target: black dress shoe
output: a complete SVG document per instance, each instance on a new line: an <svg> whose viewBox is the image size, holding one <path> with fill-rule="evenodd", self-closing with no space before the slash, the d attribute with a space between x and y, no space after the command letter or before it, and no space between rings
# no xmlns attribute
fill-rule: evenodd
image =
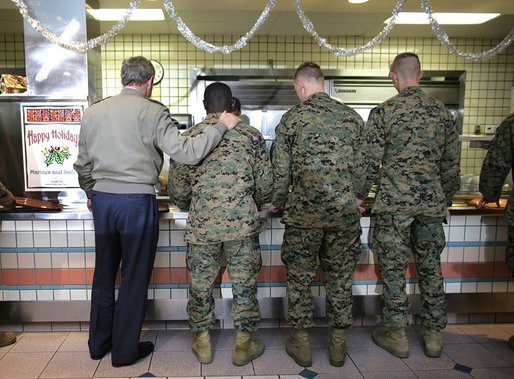
<svg viewBox="0 0 514 379"><path fill-rule="evenodd" d="M110 347L103 352L99 353L94 353L90 351L90 356L92 360L99 360L101 359L111 351L111 347Z"/></svg>
<svg viewBox="0 0 514 379"><path fill-rule="evenodd" d="M148 341L143 341L145 342L139 342L138 347L138 354L136 358L134 360L126 362L118 362L112 361L112 366L115 367L119 367L131 365L137 361L142 359L152 353L154 349L154 345L152 342Z"/></svg>

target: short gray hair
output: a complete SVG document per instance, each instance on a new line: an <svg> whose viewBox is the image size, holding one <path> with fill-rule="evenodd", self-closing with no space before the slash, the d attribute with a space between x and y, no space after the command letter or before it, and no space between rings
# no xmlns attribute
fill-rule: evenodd
<svg viewBox="0 0 514 379"><path fill-rule="evenodd" d="M150 61L146 58L142 56L136 56L124 60L122 64L121 71L121 79L123 86L132 85L141 85L146 82L151 78L149 77L155 76L155 70L153 66Z"/></svg>
<svg viewBox="0 0 514 379"><path fill-rule="evenodd" d="M324 80L324 76L322 71L319 65L313 62L304 62L297 68L294 74L293 79L295 80L299 77L304 77L308 78L313 79L320 82Z"/></svg>

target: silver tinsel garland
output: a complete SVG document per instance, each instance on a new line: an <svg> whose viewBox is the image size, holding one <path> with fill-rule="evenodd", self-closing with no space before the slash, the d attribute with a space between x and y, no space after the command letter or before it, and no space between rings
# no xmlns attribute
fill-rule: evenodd
<svg viewBox="0 0 514 379"><path fill-rule="evenodd" d="M130 3L126 13L121 20L116 23L108 32L85 42L63 40L58 36L43 26L39 20L37 20L30 16L29 9L23 0L11 0L18 7L21 14L26 21L37 31L50 41L55 44L64 48L78 52L83 53L90 49L105 43L116 35L127 23L134 10L140 6L141 0L132 0Z"/></svg>
<svg viewBox="0 0 514 379"><path fill-rule="evenodd" d="M164 0L164 6L171 18L177 23L177 27L180 33L190 42L197 47L207 52L211 53L220 52L218 53L228 54L236 50L238 50L246 46L249 41L267 18L278 0L269 0L260 16L250 30L232 45L217 46L206 41L194 34L176 13L173 4L171 0Z"/></svg>
<svg viewBox="0 0 514 379"><path fill-rule="evenodd" d="M431 3L427 0L421 0L421 7L428 16L432 30L441 43L448 48L450 54L466 59L476 61L490 59L508 47L514 40L514 27L510 32L497 46L489 50L478 53L468 53L462 52L454 45L450 41L447 33L433 17Z"/></svg>
<svg viewBox="0 0 514 379"><path fill-rule="evenodd" d="M299 0L294 0L296 11L305 30L311 34L317 42L319 46L325 47L337 56L353 56L361 53L368 49L375 47L383 41L391 31L393 28L397 17L403 8L406 0L398 0L392 12L392 18L388 25L376 36L374 38L364 45L356 48L349 48L335 47L328 43L326 39L319 36L319 34L315 31L313 23L305 13L302 8Z"/></svg>
<svg viewBox="0 0 514 379"><path fill-rule="evenodd" d="M134 10L140 6L142 0L132 0L124 16L106 33L85 42L63 40L44 26L30 15L29 9L23 0L12 0L19 10L24 19L37 31L50 41L59 46L81 53L105 43L116 35L128 22ZM276 4L277 0L269 0L260 16L250 30L232 45L217 46L202 39L193 33L176 13L172 0L163 0L164 6L169 15L177 24L178 30L187 40L200 49L210 53L217 52L227 54L246 46L255 33L265 21ZM406 0L398 0L393 10L391 21L382 31L365 45L355 48L348 48L334 47L317 33L312 22L303 10L300 0L293 0L297 14L305 30L313 36L319 45L326 48L338 56L354 56L382 43L394 27L397 16L404 7ZM489 59L507 48L514 40L514 27L510 32L498 45L491 49L480 53L467 53L459 51L450 41L448 35L434 18L429 0L421 0L421 7L427 13L433 32L440 42L449 49L450 53L459 57L475 61Z"/></svg>

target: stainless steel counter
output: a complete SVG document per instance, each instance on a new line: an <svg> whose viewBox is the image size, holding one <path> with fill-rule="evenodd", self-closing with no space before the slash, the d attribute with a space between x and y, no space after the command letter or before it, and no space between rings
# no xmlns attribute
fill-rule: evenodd
<svg viewBox="0 0 514 379"><path fill-rule="evenodd" d="M72 206L64 206L62 211L46 211L27 209L4 210L0 211L0 220L92 220L92 214L87 208L85 203L79 203ZM486 216L490 215L497 216L503 214L505 208L489 208L479 209L473 206L458 203L450 208L450 215L482 215ZM169 212L160 212L160 219L187 219L188 215L188 211L182 211L173 204L169 204ZM260 214L262 218L281 218L281 213L272 213L266 210L261 210ZM369 217L371 214L368 210L362 217Z"/></svg>

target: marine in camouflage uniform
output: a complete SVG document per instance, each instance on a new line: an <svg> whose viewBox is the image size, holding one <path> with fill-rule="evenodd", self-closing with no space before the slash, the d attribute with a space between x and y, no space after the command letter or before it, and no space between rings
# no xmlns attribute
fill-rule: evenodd
<svg viewBox="0 0 514 379"><path fill-rule="evenodd" d="M0 182L0 205L4 207L9 207L14 205L15 200L13 194L4 186L2 182ZM12 332L8 331L6 332L0 332L0 347L8 346L16 342L16 335Z"/></svg>
<svg viewBox="0 0 514 379"><path fill-rule="evenodd" d="M496 134L490 145L481 169L479 189L483 196L483 202L494 202L499 201L503 185L508 174L514 167L514 113L505 118L497 129ZM506 261L514 277L514 192L511 192L504 216L508 229L508 236L506 256Z"/></svg>
<svg viewBox="0 0 514 379"><path fill-rule="evenodd" d="M383 283L384 317L385 325L390 328L404 330L407 323L408 300L405 288L406 283L405 276L409 260L409 251L413 253L418 273L421 296L421 320L427 330L438 331L447 324L446 301L440 262L440 255L445 245L445 237L442 224L453 197L460 185L459 166L460 149L457 126L451 114L441 102L425 94L419 87L419 80L422 75L418 57L411 53L403 53L396 57L391 69L393 81L399 93L371 111L363 136L364 143L362 151L364 156L360 158L362 174L366 176L366 185L358 190L360 198L365 198L373 182L379 184L372 211L376 218L372 237L373 247L377 253L380 272ZM414 77L408 70L415 68Z"/></svg>
<svg viewBox="0 0 514 379"><path fill-rule="evenodd" d="M259 215L259 208L269 200L272 184L271 164L263 137L257 129L247 124L240 122L234 129L227 133L219 145L198 166L186 166L170 161L168 191L171 198L181 209L190 208L185 235L187 246L187 266L191 276L191 283L189 291L188 311L190 327L194 333L210 329L215 322L213 290L214 282L220 271L222 253L226 256L228 272L232 283L233 300L232 315L236 329L246 332L253 332L260 317L256 283L261 266L261 256L259 242L259 233L264 227ZM193 136L218 123L219 114L210 112L205 120L183 134ZM230 95L228 100L230 105L232 97L229 87L221 83L213 83L226 87Z"/></svg>
<svg viewBox="0 0 514 379"><path fill-rule="evenodd" d="M323 270L323 280L326 291L326 311L328 323L332 328L347 329L352 323L352 301L351 288L354 269L361 253L361 237L360 214L356 203L354 162L357 143L363 124L361 117L349 107L331 98L324 90L324 82L321 70L317 64L308 61L298 68L295 75L295 89L302 102L285 113L275 131L275 139L271 151L274 181L273 206L284 211L282 221L285 225L281 256L287 271L288 323L295 329L306 329L313 326L314 303L310 287L317 271L318 258ZM308 365L309 359L300 361L293 357L301 365ZM303 84L315 85L314 89L304 89Z"/></svg>

